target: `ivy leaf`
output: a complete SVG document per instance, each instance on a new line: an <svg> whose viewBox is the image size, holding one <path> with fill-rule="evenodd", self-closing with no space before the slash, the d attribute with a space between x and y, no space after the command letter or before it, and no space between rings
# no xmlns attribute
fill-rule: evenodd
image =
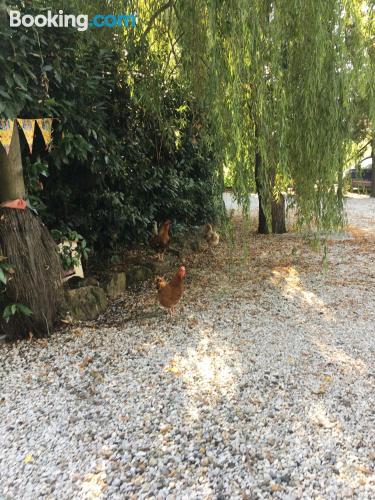
<svg viewBox="0 0 375 500"><path fill-rule="evenodd" d="M3 316L4 320L8 323L10 319L10 317L14 315L13 309L14 305L5 307L3 312Z"/></svg>
<svg viewBox="0 0 375 500"><path fill-rule="evenodd" d="M32 310L31 310L26 306L22 304L17 304L17 308L19 311L20 312L26 316L31 316L33 314Z"/></svg>
<svg viewBox="0 0 375 500"><path fill-rule="evenodd" d="M0 95L5 98L8 99L10 99L10 95L6 92L0 89Z"/></svg>
<svg viewBox="0 0 375 500"><path fill-rule="evenodd" d="M0 282L4 284L5 286L7 282L7 280L5 274L3 270L3 269L0 268Z"/></svg>
<svg viewBox="0 0 375 500"><path fill-rule="evenodd" d="M62 83L62 79L61 74L56 71L55 70L54 74L56 81L60 84Z"/></svg>
<svg viewBox="0 0 375 500"><path fill-rule="evenodd" d="M27 90L25 85L26 83L24 79L19 75L15 73L13 76L14 79L18 87L25 91Z"/></svg>
<svg viewBox="0 0 375 500"><path fill-rule="evenodd" d="M33 314L31 310L26 306L22 304L11 304L4 308L3 315L4 320L8 323L11 317L15 315L17 311L26 316L29 316Z"/></svg>
<svg viewBox="0 0 375 500"><path fill-rule="evenodd" d="M12 264L8 263L2 263L0 269L3 268L1 269L9 271L14 269L14 266ZM1 261L1 260L5 260L7 258L3 259L5 258L1 259L0 257L0 263Z"/></svg>

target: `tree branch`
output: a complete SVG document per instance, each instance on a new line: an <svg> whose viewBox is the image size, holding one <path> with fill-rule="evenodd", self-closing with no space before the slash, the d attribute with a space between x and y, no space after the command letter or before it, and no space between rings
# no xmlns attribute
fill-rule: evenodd
<svg viewBox="0 0 375 500"><path fill-rule="evenodd" d="M360 150L356 152L356 154L351 157L347 162L348 163L354 159L358 158L358 157L362 151L366 149L371 143L371 138L364 146L360 148Z"/></svg>
<svg viewBox="0 0 375 500"><path fill-rule="evenodd" d="M151 30L155 21L160 14L169 8L174 6L175 0L169 0L168 2L160 6L160 8L155 11L151 16L148 24L146 28L141 37L142 42L144 39Z"/></svg>

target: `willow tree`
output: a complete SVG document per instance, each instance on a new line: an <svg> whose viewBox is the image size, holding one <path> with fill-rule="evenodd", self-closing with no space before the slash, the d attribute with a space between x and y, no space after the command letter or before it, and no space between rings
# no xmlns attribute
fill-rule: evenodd
<svg viewBox="0 0 375 500"><path fill-rule="evenodd" d="M222 159L233 166L234 188L237 198L246 206L250 189L255 178L260 200L260 230L269 231L272 223L272 203L278 201L287 184L293 186L299 222L319 231L330 230L341 222L342 201L335 187L339 174L342 170L349 133L349 120L353 97L353 88L357 85L360 68L356 60L361 58L363 47L360 31L363 24L363 9L366 2L354 0L254 0L250 3L246 0L185 0L176 3L181 30L181 44L186 76L209 112L215 127L217 150ZM348 51L348 29L351 33L351 47Z"/></svg>
<svg viewBox="0 0 375 500"><path fill-rule="evenodd" d="M365 67L367 70L367 77L364 78L364 93L366 105L366 110L365 114L367 118L367 138L369 138L371 146L372 168L372 175L371 196L375 198L375 76L375 3L374 1L363 10L363 16L366 20L363 27L363 35L365 42L365 52L364 50Z"/></svg>

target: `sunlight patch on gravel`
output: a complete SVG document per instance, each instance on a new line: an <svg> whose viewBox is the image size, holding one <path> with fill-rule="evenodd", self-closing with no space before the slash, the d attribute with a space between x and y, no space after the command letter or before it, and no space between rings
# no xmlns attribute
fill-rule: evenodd
<svg viewBox="0 0 375 500"><path fill-rule="evenodd" d="M341 349L336 348L323 342L318 339L312 340L319 350L322 355L330 362L341 365L340 366L343 371L350 370L355 370L363 374L367 374L368 372L367 366L360 358L356 358L347 354L346 352Z"/></svg>
<svg viewBox="0 0 375 500"><path fill-rule="evenodd" d="M295 267L284 267L280 268L275 268L272 270L273 278L270 279L272 283L281 287L283 291L284 296L293 299L301 301L301 306L315 309L320 312L325 314L327 319L333 320L333 316L326 307L322 299L319 298L315 293L304 288L298 272Z"/></svg>

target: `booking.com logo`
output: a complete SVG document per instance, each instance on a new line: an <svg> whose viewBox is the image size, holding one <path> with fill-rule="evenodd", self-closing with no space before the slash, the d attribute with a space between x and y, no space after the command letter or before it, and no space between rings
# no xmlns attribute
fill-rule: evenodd
<svg viewBox="0 0 375 500"><path fill-rule="evenodd" d="M89 27L98 28L102 28L106 27L111 28L124 26L136 28L136 14L119 15L109 14L104 15L100 14L94 15L89 22L89 15L81 14L77 15L69 14L64 14L63 10L59 10L58 14L53 14L50 10L45 14L32 15L30 14L23 14L19 11L14 11L10 10L9 17L10 27L30 27L34 26L39 27L51 27L62 28L73 27L80 31L86 31Z"/></svg>

